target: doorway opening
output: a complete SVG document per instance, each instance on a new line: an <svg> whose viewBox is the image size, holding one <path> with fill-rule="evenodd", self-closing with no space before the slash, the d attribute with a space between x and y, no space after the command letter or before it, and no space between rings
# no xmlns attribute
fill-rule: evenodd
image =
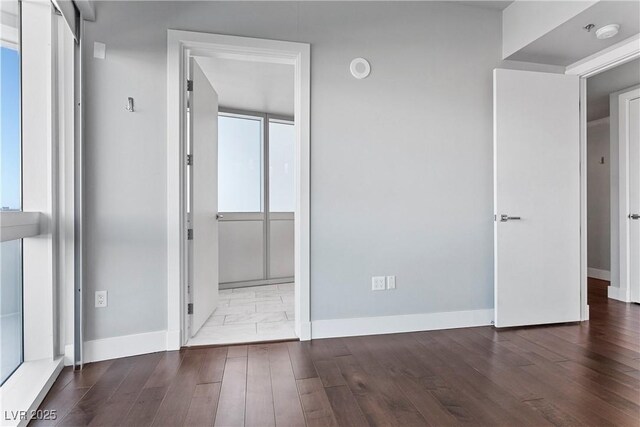
<svg viewBox="0 0 640 427"><path fill-rule="evenodd" d="M296 338L310 340L309 239L309 70L310 52L307 44L168 30L168 112L169 178L168 187L169 281L168 286L169 326L168 347L255 342ZM271 77L286 68L286 89L279 90ZM260 335L257 330L261 322L282 327ZM222 334L220 327L226 325L235 330L231 335ZM239 72L240 68L250 71L251 77ZM209 334L197 334L209 327ZM285 98L287 109L280 108Z"/></svg>
<svg viewBox="0 0 640 427"><path fill-rule="evenodd" d="M590 298L603 296L627 302L640 302L640 222L633 214L640 214L640 143L638 131L640 116L640 59L636 59L587 78L586 86L587 106L586 116L587 124L586 138L587 148L587 256L588 294Z"/></svg>
<svg viewBox="0 0 640 427"><path fill-rule="evenodd" d="M274 64L215 58L197 58L196 63L218 95L217 133L217 212L218 291L215 308L201 326L191 316L189 345L203 345L274 341L298 338L295 332L294 240L296 196L295 168L294 67L288 64ZM198 204L196 198L211 196L207 188L199 190L188 179L189 211ZM206 306L200 298L212 298L187 292L193 307ZM192 254L191 269L196 268L197 254Z"/></svg>

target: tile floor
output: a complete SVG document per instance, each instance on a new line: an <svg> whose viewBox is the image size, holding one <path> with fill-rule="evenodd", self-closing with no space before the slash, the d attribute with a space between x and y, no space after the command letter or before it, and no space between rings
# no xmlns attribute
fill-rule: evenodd
<svg viewBox="0 0 640 427"><path fill-rule="evenodd" d="M269 285L223 290L219 294L220 298L218 307L196 335L188 341L188 346L199 345L226 344L287 339L297 338L294 331L294 283Z"/></svg>

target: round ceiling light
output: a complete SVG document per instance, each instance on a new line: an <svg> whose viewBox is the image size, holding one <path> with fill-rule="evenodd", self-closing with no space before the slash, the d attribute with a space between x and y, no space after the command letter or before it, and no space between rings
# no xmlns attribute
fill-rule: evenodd
<svg viewBox="0 0 640 427"><path fill-rule="evenodd" d="M369 76L371 69L369 62L365 59L360 57L352 60L350 64L350 70L352 75L357 79L363 79Z"/></svg>
<svg viewBox="0 0 640 427"><path fill-rule="evenodd" d="M616 24L610 24L605 26L604 26L596 30L596 37L599 39L607 39L613 37L618 34L620 27L620 25Z"/></svg>

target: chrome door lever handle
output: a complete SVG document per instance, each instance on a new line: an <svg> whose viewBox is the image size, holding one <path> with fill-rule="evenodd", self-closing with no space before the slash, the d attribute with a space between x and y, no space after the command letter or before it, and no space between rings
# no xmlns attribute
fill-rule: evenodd
<svg viewBox="0 0 640 427"><path fill-rule="evenodd" d="M222 214L216 214L216 219L219 220L224 218L224 215Z"/></svg>
<svg viewBox="0 0 640 427"><path fill-rule="evenodd" d="M521 217L517 216L509 216L505 214L502 214L500 217L500 221L502 222L506 222L510 220L521 220Z"/></svg>
<svg viewBox="0 0 640 427"><path fill-rule="evenodd" d="M629 214L628 217L630 219L636 220L640 219L640 214Z"/></svg>

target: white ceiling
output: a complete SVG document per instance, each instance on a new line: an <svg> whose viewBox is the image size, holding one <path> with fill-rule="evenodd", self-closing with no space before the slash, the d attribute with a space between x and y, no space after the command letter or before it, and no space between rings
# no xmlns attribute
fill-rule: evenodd
<svg viewBox="0 0 640 427"><path fill-rule="evenodd" d="M198 62L219 96L219 103L221 107L289 116L294 116L294 69L292 65L247 61L207 58L198 58Z"/></svg>
<svg viewBox="0 0 640 427"><path fill-rule="evenodd" d="M635 60L589 78L587 81L587 120L590 121L609 116L609 94L636 85L640 84L640 59Z"/></svg>
<svg viewBox="0 0 640 427"><path fill-rule="evenodd" d="M566 66L608 47L640 32L640 1L610 1L602 0L578 15L512 55L508 59L512 60ZM611 23L621 24L620 32L617 36L604 40L597 40L594 30ZM595 29L590 32L585 31L583 27L591 23L595 25Z"/></svg>

